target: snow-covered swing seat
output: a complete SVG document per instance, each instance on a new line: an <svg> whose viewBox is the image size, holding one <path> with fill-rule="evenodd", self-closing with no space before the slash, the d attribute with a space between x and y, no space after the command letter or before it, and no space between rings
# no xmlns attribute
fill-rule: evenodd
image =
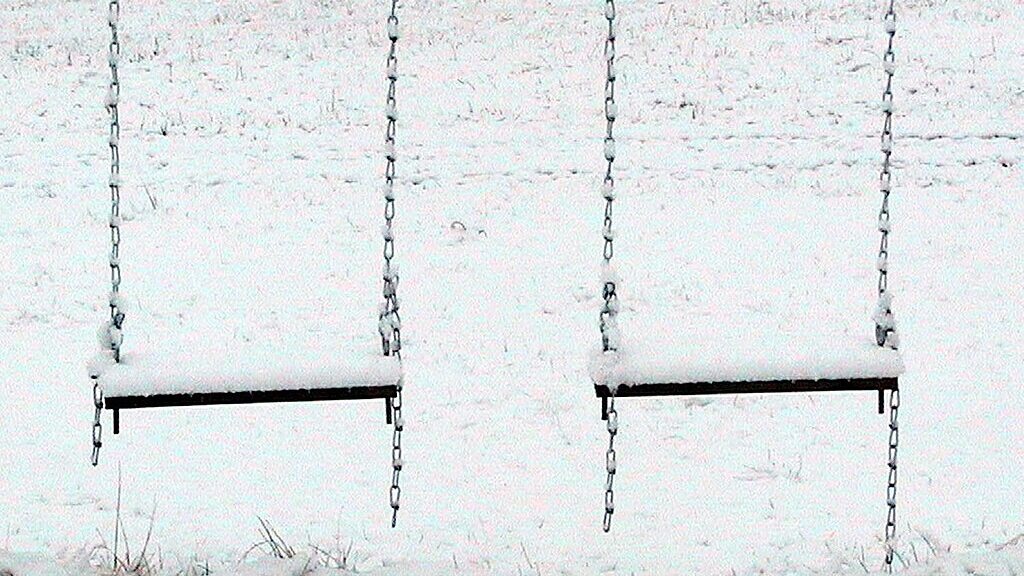
<svg viewBox="0 0 1024 576"><path fill-rule="evenodd" d="M223 354L191 354L186 351L163 351L121 354L120 361L96 373L98 385L103 393L104 407L113 412L113 434L120 433L120 410L143 408L367 399L385 399L387 423L392 423L392 400L397 394L402 377L402 367L398 356L353 350L344 346L312 348L305 346L298 350L278 351L261 349L254 351L230 350Z"/></svg>
<svg viewBox="0 0 1024 576"><path fill-rule="evenodd" d="M121 235L120 120L118 107L121 89L119 66L121 51L119 33L120 0L108 0L110 84L105 104L110 114L109 146L111 154L109 187L111 206L109 225L111 244L109 261L111 282L109 301L110 316L100 330L101 354L88 364L93 384L94 408L92 465L97 465L102 441L102 409L113 411L113 433L120 433L120 410L141 408L372 399L385 399L387 423L392 424L392 481L389 493L394 526L400 499L399 476L403 464L401 447L403 371L401 361L401 323L397 293L399 277L392 262L395 252L393 228L395 166L397 54L398 27L397 0L391 0L386 26L389 43L386 66L387 79L383 242L383 301L378 312L380 347L376 350L351 350L325 343L312 348L306 346L293 350L215 350L197 354L181 351L146 353L122 352L124 315L121 291Z"/></svg>
<svg viewBox="0 0 1024 576"><path fill-rule="evenodd" d="M613 127L618 116L615 98L616 76L616 0L604 0L607 31L604 53L606 64L604 103L606 130L604 141L605 170L602 193L604 200L602 288L603 302L600 314L601 346L590 358L589 373L602 404L602 414L608 433L604 498L604 530L609 532L614 511L614 478L619 467L614 442L620 429L615 400L625 397L849 391L877 391L879 413L884 413L886 391L890 397L889 448L887 502L888 512L885 531L886 565L891 572L895 536L899 390L899 378L905 369L897 349L899 344L892 308L892 295L888 289L889 253L893 94L892 90L895 58L893 43L896 30L895 0L884 0L887 7L884 17L887 45L883 58L885 77L882 101L883 125L881 136L882 165L880 177L881 205L877 222L880 242L877 260L878 279L874 339L840 334L781 334L771 326L738 326L728 323L739 332L718 335L719 324L688 325L685 336L665 341L680 331L678 325L649 325L629 333L637 339L624 340L618 322L620 307L617 291L619 280L612 265L614 250L613 210L615 198L614 162L616 151Z"/></svg>
<svg viewBox="0 0 1024 576"><path fill-rule="evenodd" d="M613 393L618 397L848 391L879 391L879 414L884 412L884 391L896 389L904 367L898 351L878 346L868 339L846 334L821 337L813 333L781 334L770 329L721 333L698 331L700 337L678 338L667 344L664 338L669 329L644 329L649 338L622 343L613 354L599 349L591 356L589 370L597 394L603 401L602 416L607 419L607 400Z"/></svg>

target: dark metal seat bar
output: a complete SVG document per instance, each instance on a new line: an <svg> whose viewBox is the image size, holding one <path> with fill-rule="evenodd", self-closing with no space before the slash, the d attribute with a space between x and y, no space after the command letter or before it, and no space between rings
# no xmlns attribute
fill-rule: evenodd
<svg viewBox="0 0 1024 576"><path fill-rule="evenodd" d="M119 411L124 409L251 404L376 399L386 399L387 423L392 423L392 399L397 396L397 384L377 386L339 387L329 388L285 390L215 392L160 394L144 396L109 396L104 398L104 407L113 411L114 423L114 435L119 433Z"/></svg>
<svg viewBox="0 0 1024 576"><path fill-rule="evenodd" d="M862 378L807 380L732 381L684 383L650 383L619 386L615 394L615 398L632 397L681 396L759 394L857 391L877 391L879 395L879 414L884 413L884 390L898 390L898 378L894 377L884 378ZM595 384L595 395L602 399L602 417L607 418L607 399L612 395L607 385Z"/></svg>

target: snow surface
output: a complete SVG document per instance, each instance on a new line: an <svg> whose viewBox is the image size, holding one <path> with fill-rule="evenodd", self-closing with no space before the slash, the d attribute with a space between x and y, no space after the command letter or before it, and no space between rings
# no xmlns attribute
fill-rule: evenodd
<svg viewBox="0 0 1024 576"><path fill-rule="evenodd" d="M224 352L217 350L199 350L164 352L123 353L121 363L109 367L98 377L105 396L146 396L158 394L319 389L328 388L394 385L401 379L402 371L399 359L361 349L356 351L322 346L292 350L284 346L270 350L253 345Z"/></svg>
<svg viewBox="0 0 1024 576"><path fill-rule="evenodd" d="M620 409L615 527L601 532L606 434L587 371L588 352L599 342L604 18L601 4L571 0L406 0L401 5L396 259L402 263L405 427L402 509L397 530L389 527L390 438L377 404L333 403L140 411L117 438L106 432L99 468L89 466L92 387L81 366L95 351L95 328L109 313L105 3L76 0L0 1L0 397L0 547L58 557L112 538L120 469L123 518L133 549L150 524L168 572L200 560L227 574L258 538L258 514L294 544L351 543L357 569L418 574L832 574L881 567L888 423L861 394L656 399ZM385 5L362 0L125 0L122 16L124 234L125 350L209 349L280 344L290 350L377 334L384 102ZM629 320L677 312L691 328L724 319L768 318L783 333L870 335L876 277L882 3L841 0L624 0L619 12L616 243L624 335L634 334ZM956 552L993 547L1024 531L1024 307L1024 149L1024 5L1014 0L898 0L891 278L907 371L902 380L898 553L909 564L924 562L937 535Z"/></svg>
<svg viewBox="0 0 1024 576"><path fill-rule="evenodd" d="M0 550L0 576L71 576L75 574L50 557L39 554L12 554Z"/></svg>
<svg viewBox="0 0 1024 576"><path fill-rule="evenodd" d="M654 383L695 383L699 382L801 380L899 377L905 370L898 351L880 347L865 335L813 333L823 327L809 327L796 333L783 331L771 326L735 324L724 318L716 318L721 327L707 326L697 328L682 318L674 322L641 320L635 323L645 327L625 330L624 343L617 352L604 353L599 348L592 353L589 368L591 379L598 384L613 386Z"/></svg>
<svg viewBox="0 0 1024 576"><path fill-rule="evenodd" d="M939 551L901 573L905 576L1019 576L1024 574L1024 546L1018 538L1017 543L1004 543L985 550L977 550L956 554ZM261 557L249 559L211 574L217 575L246 576L340 576L345 574L362 573L378 576L399 576L413 573L442 575L460 571L449 566L412 567L403 565L396 565L365 571L327 565L321 558L298 552L293 558ZM84 576L105 574L101 569L90 568L86 562L63 562L39 556L12 555L0 551L0 576ZM837 567L829 574L852 576L881 576L887 572L869 572L861 566L855 567ZM202 565L196 573L205 574ZM66 564L72 564L75 569L69 569Z"/></svg>

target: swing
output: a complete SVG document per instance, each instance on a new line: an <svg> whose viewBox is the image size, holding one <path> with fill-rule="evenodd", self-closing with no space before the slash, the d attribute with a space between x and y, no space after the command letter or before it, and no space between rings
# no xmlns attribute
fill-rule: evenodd
<svg viewBox="0 0 1024 576"><path fill-rule="evenodd" d="M619 429L616 398L632 397L851 391L877 391L879 413L884 413L884 394L890 392L889 478L887 496L888 513L885 536L886 566L891 572L895 534L899 390L898 381L904 369L900 356L888 282L888 238L890 230L889 196L891 191L892 117L895 23L894 0L889 0L884 20L888 41L883 60L886 77L882 103L884 119L881 140L883 159L880 180L882 202L877 224L881 237L877 262L878 278L874 341L826 339L804 343L801 338L772 339L766 349L744 344L741 339L716 341L703 333L679 349L622 345L617 319L620 309L617 293L618 279L611 264L614 251L612 221L615 194L613 168L616 153L613 129L618 114L615 100L616 8L614 0L606 0L607 35L605 44L606 76L604 103L606 126L604 149L606 167L602 194L605 200L603 228L602 307L600 313L601 347L591 358L589 371L608 431L603 531L609 532L615 507L613 485L617 464L614 442Z"/></svg>
<svg viewBox="0 0 1024 576"><path fill-rule="evenodd" d="M401 362L401 323L397 293L399 277L392 261L395 251L393 230L395 165L397 55L396 48L398 37L397 0L392 0L386 26L388 39L386 120L383 249L383 300L377 320L383 353L350 353L332 348L288 351L287 355L273 352L262 354L229 354L208 360L175 353L150 356L122 354L124 315L120 291L121 283L120 241L121 232L119 144L120 128L118 109L120 94L119 64L121 51L118 29L121 0L109 0L108 22L111 34L108 60L111 76L105 104L110 114L109 148L111 152L110 191L111 199L110 228L111 248L109 262L111 282L109 301L110 317L100 329L101 355L90 364L95 412L92 434L92 466L98 465L102 436L102 409L113 411L113 433L120 433L120 410L143 408L374 399L385 399L386 421L392 425L392 481L390 491L393 528L396 524L400 501L399 477L403 465L401 439L404 423L402 415L403 372Z"/></svg>

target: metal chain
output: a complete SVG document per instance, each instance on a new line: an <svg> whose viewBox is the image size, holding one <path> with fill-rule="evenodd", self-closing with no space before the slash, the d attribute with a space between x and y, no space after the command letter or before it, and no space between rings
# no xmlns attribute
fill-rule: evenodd
<svg viewBox="0 0 1024 576"><path fill-rule="evenodd" d="M397 63L396 45L398 37L397 0L392 0L391 12L387 21L387 31L390 41L390 47L387 59L387 72L388 86L386 108L386 130L385 153L386 162L384 192L385 204L384 215L385 221L382 233L384 241L383 294L384 301L381 307L379 318L383 351L385 355L398 355L401 348L399 312L397 289L399 279L397 268L392 262L395 251L393 222L395 215L395 198L394 191L396 150L395 146L397 115L396 97Z"/></svg>
<svg viewBox="0 0 1024 576"><path fill-rule="evenodd" d="M393 220L395 215L395 201L394 190L396 151L395 145L397 118L396 90L397 74L397 43L399 36L397 12L397 0L392 0L386 28L390 44L386 66L386 73L388 84L386 107L386 131L385 154L386 162L384 192L385 202L383 236L384 240L383 295L384 301L379 312L379 327L384 356L394 356L401 361L401 322L397 292L399 279L397 268L392 261L395 252ZM392 480L389 496L392 510L392 527L396 526L401 494L399 482L403 463L401 441L404 424L402 413L402 396L403 382L399 379L396 396L393 401Z"/></svg>
<svg viewBox="0 0 1024 576"><path fill-rule="evenodd" d="M392 443L392 482L390 490L390 504L393 511L391 524L393 528L397 526L397 516L400 505L401 489L399 484L401 471L404 464L402 455L401 438L404 427L404 420L402 414L402 382L399 381L397 394L393 402L393 419L394 425Z"/></svg>
<svg viewBox="0 0 1024 576"><path fill-rule="evenodd" d="M617 318L619 308L616 279L611 270L611 262L614 252L613 208L615 196L613 168L616 153L614 135L614 124L617 114L615 95L616 8L614 0L606 0L605 16L607 21L607 36L605 44L606 76L604 103L606 123L606 135L604 141L604 155L607 162L602 191L605 202L603 226L603 253L605 273L602 277L604 302L600 314L600 326L602 337L602 349L606 352L617 350L619 344Z"/></svg>
<svg viewBox="0 0 1024 576"><path fill-rule="evenodd" d="M891 163L893 147L892 121L893 117L893 95L892 88L895 69L894 39L896 30L895 0L889 0L888 7L884 19L887 36L887 46L883 58L885 82L882 98L883 124L881 135L881 149L884 156L880 176L880 190L883 197L878 217L878 228L881 235L877 262L878 276L878 304L875 315L876 331L876 340L879 346L886 346L894 349L898 347L898 340L892 308L892 299L888 291L888 268L890 221L890 197L892 182L892 167Z"/></svg>
<svg viewBox="0 0 1024 576"><path fill-rule="evenodd" d="M97 466L99 462L99 455L102 444L102 427L101 416L104 403L103 396L103 391L94 379L94 385L93 392L95 412L92 430L92 441L93 445L91 459L92 466Z"/></svg>
<svg viewBox="0 0 1024 576"><path fill-rule="evenodd" d="M606 77L604 99L604 108L606 123L606 133L604 141L604 155L607 162L602 191L605 202L603 226L603 265L602 282L603 304L600 314L600 326L602 338L602 349L605 353L617 351L619 345L619 332L617 322L619 307L617 291L617 278L611 266L614 250L613 207L615 196L613 168L616 154L614 135L614 125L617 115L617 108L615 100L616 8L614 0L606 0L605 11L607 30L604 53L606 64ZM614 479L617 468L617 459L614 444L618 429L618 415L615 405L615 392L613 388L608 399L607 428L609 436L606 454L606 480L604 498L603 530L609 533L615 508L614 497Z"/></svg>
<svg viewBox="0 0 1024 576"><path fill-rule="evenodd" d="M886 570L891 573L893 569L893 565L896 534L896 506L897 484L897 454L899 438L898 415L900 403L900 394L898 389L891 391L890 412L889 457L888 465L889 469L887 493L887 502L888 510L885 533L885 546L886 554L885 558Z"/></svg>
<svg viewBox="0 0 1024 576"><path fill-rule="evenodd" d="M617 468L617 458L614 443L618 430L618 417L615 405L614 389L608 399L607 428L609 436L608 447L606 453L606 469L607 473L604 498L605 509L603 523L603 529L606 533L610 531L612 518L615 509L614 498L614 479Z"/></svg>
<svg viewBox="0 0 1024 576"><path fill-rule="evenodd" d="M884 22L887 35L887 44L883 59L885 82L882 99L883 125L880 142L883 158L880 180L882 202L878 218L878 228L881 235L877 263L878 273L878 303L875 315L877 345L897 349L899 342L892 310L892 298L888 290L888 268L890 221L890 198L892 183L892 171L893 133L892 129L893 107L893 93L892 89L895 66L894 39L896 30L895 0L889 0ZM900 390L894 389L890 397L890 423L888 465L889 469L886 501L888 509L885 530L885 566L887 572L892 573L896 538L897 454L899 438L898 415L900 403Z"/></svg>
<svg viewBox="0 0 1024 576"><path fill-rule="evenodd" d="M122 341L122 329L125 316L121 308L119 294L121 279L120 256L121 225L120 204L120 187L119 148L120 128L118 107L120 96L120 82L118 68L121 53L118 32L118 24L120 13L119 0L110 0L108 7L108 23L111 34L108 56L108 63L110 71L110 82L104 105L110 112L110 126L108 140L110 151L110 173L108 183L111 201L111 210L108 224L110 229L111 249L109 260L111 287L108 302L110 313L110 319L104 327L103 342L110 349L114 362L120 362L120 348ZM92 434L93 448L91 461L93 466L98 465L99 453L102 443L102 425L103 393L98 380L94 380L93 392L95 412Z"/></svg>
<svg viewBox="0 0 1024 576"><path fill-rule="evenodd" d="M110 112L110 128L108 144L111 152L109 188L111 196L111 208L109 225L111 238L111 250L109 262L111 278L111 291L109 301L111 326L117 331L111 339L111 346L115 362L120 362L120 347L121 343L120 332L123 326L124 316L118 297L121 283L120 250L121 233L120 196L121 184L119 162L119 148L120 128L118 107L120 96L120 83L118 67L121 53L118 32L118 23L120 12L119 0L110 0L108 18L111 34L108 59L111 75L110 83L106 104Z"/></svg>

